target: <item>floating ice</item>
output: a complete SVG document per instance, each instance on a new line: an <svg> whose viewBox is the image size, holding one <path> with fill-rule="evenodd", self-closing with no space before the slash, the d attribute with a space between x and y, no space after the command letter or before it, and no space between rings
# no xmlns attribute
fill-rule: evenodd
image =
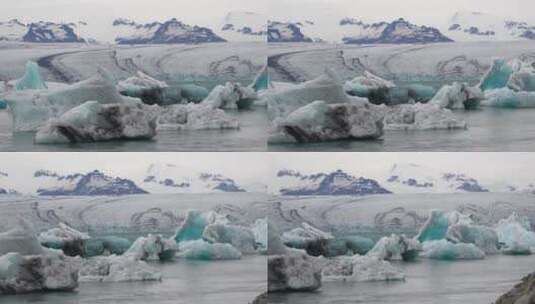
<svg viewBox="0 0 535 304"><path fill-rule="evenodd" d="M302 227L298 227L290 231L284 232L281 237L283 243L295 248L304 248L307 243L316 241L320 240L324 240L333 239L333 235L327 232L322 231L304 222L303 221Z"/></svg>
<svg viewBox="0 0 535 304"><path fill-rule="evenodd" d="M324 264L322 271L322 277L324 281L354 281L358 282L404 280L406 275L399 269L393 266L390 262L372 257L355 255L356 256L340 256L335 258L323 259L322 261Z"/></svg>
<svg viewBox="0 0 535 304"><path fill-rule="evenodd" d="M256 244L260 251L261 252L266 252L268 248L268 222L267 218L261 218L256 220L252 228L252 230Z"/></svg>
<svg viewBox="0 0 535 304"><path fill-rule="evenodd" d="M506 87L513 72L512 68L508 65L506 61L502 59L495 59L491 67L483 77L480 82L479 86L482 91L485 91L495 89L504 88Z"/></svg>
<svg viewBox="0 0 535 304"><path fill-rule="evenodd" d="M508 83L508 87L516 91L520 91L535 92L535 59L529 55L525 57L515 58L509 63L513 70L514 71L510 78Z"/></svg>
<svg viewBox="0 0 535 304"><path fill-rule="evenodd" d="M467 125L465 121L456 118L452 112L448 109L441 108L440 106L430 103L425 104L418 103L414 104L404 104L391 107L384 107L382 108L385 113L384 126L384 130L429 130L452 129L466 129Z"/></svg>
<svg viewBox="0 0 535 304"><path fill-rule="evenodd" d="M182 93L180 88L176 87L170 87L165 83L149 76L140 71L138 71L136 75L119 82L117 88L121 94L132 97L140 98L145 103L151 105L155 104L162 105L174 104L182 102Z"/></svg>
<svg viewBox="0 0 535 304"><path fill-rule="evenodd" d="M241 258L241 252L230 244L216 243L210 243L206 241L202 240L194 240L192 241L183 241L179 243L179 252L177 253L177 257L195 260L233 260Z"/></svg>
<svg viewBox="0 0 535 304"><path fill-rule="evenodd" d="M387 95L392 88L397 87L394 83L386 80L380 77L375 75L368 71L365 71L364 74L353 79L345 82L344 87L345 92L351 95L360 97L364 97L369 98L372 102L376 100L375 96L383 95ZM382 98L382 102L378 103L383 103L386 98Z"/></svg>
<svg viewBox="0 0 535 304"><path fill-rule="evenodd" d="M485 252L485 254L493 254L498 252L498 237L496 232L491 228L479 225L475 225L463 223L454 224L449 227L446 235L446 239L454 243L468 243L476 245L477 247Z"/></svg>
<svg viewBox="0 0 535 304"><path fill-rule="evenodd" d="M243 227L235 225L227 224L216 223L208 225L205 229L202 236L204 240L213 243L221 243L230 244L244 254L248 254L256 252L255 237L253 233L250 229Z"/></svg>
<svg viewBox="0 0 535 304"><path fill-rule="evenodd" d="M111 255L113 256L101 257L95 257L88 259L83 259L81 262L81 267L79 273L80 281L85 282L97 281L98 282L120 282L143 281L160 281L162 278L162 273L149 266L146 262L121 256Z"/></svg>
<svg viewBox="0 0 535 304"><path fill-rule="evenodd" d="M104 237L98 238L93 238L89 240L84 243L85 247L84 249L86 257L90 257L102 255L110 255L114 254L116 255L120 255L127 251L131 247L132 243L128 240L120 237L112 236L108 236Z"/></svg>
<svg viewBox="0 0 535 304"><path fill-rule="evenodd" d="M159 260L164 261L173 259L178 248L176 242L173 240L166 239L161 235L154 235L150 234L146 237L141 237L136 240L132 245L122 256L135 260Z"/></svg>
<svg viewBox="0 0 535 304"><path fill-rule="evenodd" d="M330 70L326 70L324 74L315 79L296 85L287 86L281 90L277 90L273 93L266 94L264 97L267 101L268 113L269 120L274 120L278 118L284 118L294 111L315 101L321 100L328 104L335 103L347 103L351 100L345 93L340 81L335 73Z"/></svg>
<svg viewBox="0 0 535 304"><path fill-rule="evenodd" d="M359 236L344 236L339 239L339 240L344 242L345 243L348 250L354 254L365 254L371 250L374 247L375 243L371 239Z"/></svg>
<svg viewBox="0 0 535 304"><path fill-rule="evenodd" d="M123 91L135 93L139 93L143 90L152 89L162 89L168 87L166 83L158 80L147 75L141 71L138 71L136 75L119 82L117 86L119 91Z"/></svg>
<svg viewBox="0 0 535 304"><path fill-rule="evenodd" d="M484 97L482 91L477 87L471 87L465 83L461 83L455 82L451 85L446 85L442 87L429 103L437 105L442 108L453 109L473 109L478 107L481 101Z"/></svg>
<svg viewBox="0 0 535 304"><path fill-rule="evenodd" d="M276 255L285 254L287 251L287 249L281 240L279 232L273 225L269 220L268 222L268 252L266 252L270 255Z"/></svg>
<svg viewBox="0 0 535 304"><path fill-rule="evenodd" d="M199 103L203 100L209 95L209 91L205 88L204 87L193 84L183 84L179 86L181 92L182 98L190 102L197 103Z"/></svg>
<svg viewBox="0 0 535 304"><path fill-rule="evenodd" d="M268 256L268 292L294 291L311 291L320 288L322 283L321 266L318 258L311 257L300 250L288 249L285 254L275 255Z"/></svg>
<svg viewBox="0 0 535 304"><path fill-rule="evenodd" d="M420 243L416 239L412 239L408 238L403 235L397 235L393 234L389 237L384 237L380 239L370 251L365 255L376 258L380 260L402 260L407 261L412 260L416 258L421 247Z"/></svg>
<svg viewBox="0 0 535 304"><path fill-rule="evenodd" d="M15 86L16 90L39 90L48 88L45 82L41 79L39 71L39 66L34 61L30 61L26 63L26 68L24 76L21 79L17 80Z"/></svg>
<svg viewBox="0 0 535 304"><path fill-rule="evenodd" d="M225 86L219 85L214 88L202 103L209 104L215 108L228 109L246 109L250 108L258 97L256 93L252 88L248 87L244 87L237 83L227 82Z"/></svg>
<svg viewBox="0 0 535 304"><path fill-rule="evenodd" d="M98 74L88 79L75 84L55 89L45 90L35 90L15 91L5 94L4 98L9 107L13 122L13 131L34 131L47 122L51 118L58 117L69 110L82 104L88 101L95 100L101 103L120 103L133 100L132 98L124 97L120 95L115 86L114 82L104 70L100 69Z"/></svg>
<svg viewBox="0 0 535 304"><path fill-rule="evenodd" d="M184 105L173 105L163 109L157 120L157 130L186 130L235 129L239 129L239 121L236 119L231 117L221 109L215 108L208 104L188 104Z"/></svg>
<svg viewBox="0 0 535 304"><path fill-rule="evenodd" d="M207 220L200 211L195 210L191 210L187 212L186 217L177 230L174 238L177 243L184 241L197 240L201 239L205 227L209 224Z"/></svg>
<svg viewBox="0 0 535 304"><path fill-rule="evenodd" d="M419 232L415 238L420 242L445 239L450 223L450 221L446 213L442 211L438 210L432 210L424 225L420 228Z"/></svg>
<svg viewBox="0 0 535 304"><path fill-rule="evenodd" d="M492 107L507 108L535 108L535 92L514 91L508 88L497 89L489 90L485 92L485 99L481 103L482 106Z"/></svg>
<svg viewBox="0 0 535 304"><path fill-rule="evenodd" d="M264 66L261 71L257 74L252 84L251 83L251 88L256 92L263 91L268 89L270 85L270 79L268 69L268 65L264 65Z"/></svg>
<svg viewBox="0 0 535 304"><path fill-rule="evenodd" d="M66 112L57 119L53 119L43 126L39 128L35 138L35 143L44 144L69 143L103 141L121 139L152 139L156 134L156 116L150 107L138 102L111 104L101 104L96 101L89 101Z"/></svg>
<svg viewBox="0 0 535 304"><path fill-rule="evenodd" d="M440 240L422 242L423 251L420 254L420 256L432 259L447 260L458 260L465 259L469 260L476 259L482 259L485 257L485 253L474 244L458 243L455 244L444 239Z"/></svg>
<svg viewBox="0 0 535 304"><path fill-rule="evenodd" d="M315 101L292 112L285 118L278 118L273 124L268 141L271 143L295 143L316 142L347 139L372 139L381 137L383 134L383 118L382 113L369 103L328 104L324 101Z"/></svg>
<svg viewBox="0 0 535 304"><path fill-rule="evenodd" d="M531 225L529 221L526 217L521 217L514 213L509 218L500 220L495 229L497 233L499 242L503 245L502 251L507 254L528 254L535 253L535 233L531 229Z"/></svg>
<svg viewBox="0 0 535 304"><path fill-rule="evenodd" d="M44 246L50 248L57 249L61 249L66 255L71 256L85 256L85 242L90 238L88 234L79 231L63 223L59 223L59 227L51 229L47 231L41 233L38 238L40 243Z"/></svg>

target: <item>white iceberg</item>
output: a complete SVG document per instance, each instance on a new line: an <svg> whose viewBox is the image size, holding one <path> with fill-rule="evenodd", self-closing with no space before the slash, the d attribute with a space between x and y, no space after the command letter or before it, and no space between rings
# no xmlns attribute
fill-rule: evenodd
<svg viewBox="0 0 535 304"><path fill-rule="evenodd" d="M164 261L173 259L175 255L176 251L178 251L178 247L175 241L164 238L162 235L156 235L150 234L146 237L141 237L136 240L132 245L122 256L135 260L160 260Z"/></svg>
<svg viewBox="0 0 535 304"><path fill-rule="evenodd" d="M443 239L439 240L422 242L422 251L419 256L425 257L430 259L447 260L460 260L464 259L469 260L478 259L482 259L485 257L485 253L474 244L460 243L453 243Z"/></svg>
<svg viewBox="0 0 535 304"><path fill-rule="evenodd" d="M138 71L135 76L126 79L118 82L117 87L119 91L125 91L129 92L136 93L143 90L152 89L161 89L166 88L169 86L164 82L156 79L149 76L141 71Z"/></svg>
<svg viewBox="0 0 535 304"><path fill-rule="evenodd" d="M522 217L514 213L509 218L500 220L495 228L497 233L499 242L503 245L502 252L509 254L528 254L535 253L535 233L532 231L530 222L526 217Z"/></svg>
<svg viewBox="0 0 535 304"><path fill-rule="evenodd" d="M274 121L270 132L269 143L297 143L316 142L347 139L374 139L383 136L383 119L382 112L372 105L367 102L360 103L330 104L318 100L297 109L284 118L279 118Z"/></svg>
<svg viewBox="0 0 535 304"><path fill-rule="evenodd" d="M73 143L102 141L122 139L152 139L156 134L156 117L150 107L138 102L111 104L102 104L97 101L87 101L87 102L72 109L66 112L57 119L53 119L38 129L38 131L35 136L35 142L41 144Z"/></svg>
<svg viewBox="0 0 535 304"><path fill-rule="evenodd" d="M308 256L305 252L300 250L288 249L285 254L271 255L268 258L268 292L298 291L312 291L321 287L322 281L321 267L319 259L314 257Z"/></svg>
<svg viewBox="0 0 535 304"><path fill-rule="evenodd" d="M446 239L454 243L468 243L473 244L485 252L485 254L494 254L498 252L498 236L494 229L485 226L462 223L458 223L456 224L450 225L446 234Z"/></svg>
<svg viewBox="0 0 535 304"><path fill-rule="evenodd" d="M15 86L16 90L39 90L48 88L45 82L41 78L39 71L39 66L34 61L29 61L26 65L25 73L21 79L19 79L15 82Z"/></svg>
<svg viewBox="0 0 535 304"><path fill-rule="evenodd" d="M164 105L181 103L183 98L181 88L177 87L170 87L164 82L151 77L140 71L138 71L136 75L119 82L117 86L118 91L123 95L132 97L139 98L146 104L153 105L153 104Z"/></svg>
<svg viewBox="0 0 535 304"><path fill-rule="evenodd" d="M134 100L128 97L123 97L116 89L115 84L106 71L99 69L99 73L88 79L75 84L55 89L43 90L33 90L13 91L5 94L3 98L8 105L13 122L13 131L34 131L47 122L51 118L56 118L60 116L64 113L88 101L95 100L103 104L108 103L120 103Z"/></svg>
<svg viewBox="0 0 535 304"><path fill-rule="evenodd" d="M157 119L157 130L200 130L239 129L240 125L238 120L229 116L221 109L215 108L211 105L207 104L190 104L183 105L173 105L162 109L160 114Z"/></svg>
<svg viewBox="0 0 535 304"><path fill-rule="evenodd" d="M403 271L395 267L388 261L378 259L374 257L354 255L355 256L343 256L327 259L323 259L322 277L324 281L353 281L357 282L380 281L405 280L405 275Z"/></svg>
<svg viewBox="0 0 535 304"><path fill-rule="evenodd" d="M111 255L113 256L101 257L95 257L88 259L84 259L80 262L81 264L79 274L81 282L120 282L143 281L160 281L162 278L162 273L149 266L146 262L121 256Z"/></svg>
<svg viewBox="0 0 535 304"><path fill-rule="evenodd" d="M515 91L511 89L507 88L501 88L499 89L495 89L489 90L485 92L485 99L481 103L482 106L490 107L509 108L535 108L535 92Z"/></svg>
<svg viewBox="0 0 535 304"><path fill-rule="evenodd" d="M345 82L343 87L345 92L353 96L363 97L368 98L371 102L376 104L389 103L391 90L397 86L392 82L375 75L368 71L365 71L364 74L353 79Z"/></svg>
<svg viewBox="0 0 535 304"><path fill-rule="evenodd" d="M87 234L79 231L69 226L64 223L59 223L59 227L50 229L50 230L41 233L38 238L40 244L48 248L61 249L66 255L71 256L85 256L85 242L91 237Z"/></svg>
<svg viewBox="0 0 535 304"><path fill-rule="evenodd" d="M218 243L229 244L240 251L242 253L247 254L256 253L255 238L254 233L250 229L236 225L217 223L206 226L201 237L205 240L212 243Z"/></svg>
<svg viewBox="0 0 535 304"><path fill-rule="evenodd" d="M200 240L183 241L179 243L179 250L176 257L195 260L231 260L240 259L242 255L240 251L231 245L222 243L210 243L206 241L199 239Z"/></svg>
<svg viewBox="0 0 535 304"><path fill-rule="evenodd" d="M258 97L254 89L250 87L243 87L238 83L228 82L224 85L219 85L214 88L202 103L209 104L214 108L229 109L245 109L250 108Z"/></svg>
<svg viewBox="0 0 535 304"><path fill-rule="evenodd" d="M441 108L454 109L473 109L478 107L481 101L484 97L483 93L480 88L476 87L471 87L465 83L461 83L455 82L451 85L446 85L441 88L437 93L428 103L437 105Z"/></svg>
<svg viewBox="0 0 535 304"><path fill-rule="evenodd" d="M268 222L267 218L260 218L255 221L252 230L256 244L260 252L266 252L268 248Z"/></svg>
<svg viewBox="0 0 535 304"><path fill-rule="evenodd" d="M435 104L431 103L424 104L420 103L414 104L404 104L391 107L381 107L385 113L384 126L384 130L417 130L466 129L468 124L464 121L455 117L451 110L443 108Z"/></svg>
<svg viewBox="0 0 535 304"><path fill-rule="evenodd" d="M304 222L300 225L303 227L298 227L289 231L282 233L281 240L283 243L295 248L304 248L305 244L309 242L324 240L334 239L333 235L327 232L322 231L314 227L307 223Z"/></svg>
<svg viewBox="0 0 535 304"><path fill-rule="evenodd" d="M413 260L417 257L418 253L421 249L421 245L419 241L415 239L408 238L403 235L397 235L393 234L389 237L384 237L379 240L375 245L366 255L366 256L375 258L381 260L401 260L408 261Z"/></svg>

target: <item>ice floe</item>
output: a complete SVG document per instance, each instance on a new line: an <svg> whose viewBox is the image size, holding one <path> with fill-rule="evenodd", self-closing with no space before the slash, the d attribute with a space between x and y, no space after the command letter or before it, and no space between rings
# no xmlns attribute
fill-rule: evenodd
<svg viewBox="0 0 535 304"><path fill-rule="evenodd" d="M215 108L210 104L191 104L167 106L163 109L157 119L157 130L190 130L233 129L239 129L240 125L238 120L230 116L221 109Z"/></svg>

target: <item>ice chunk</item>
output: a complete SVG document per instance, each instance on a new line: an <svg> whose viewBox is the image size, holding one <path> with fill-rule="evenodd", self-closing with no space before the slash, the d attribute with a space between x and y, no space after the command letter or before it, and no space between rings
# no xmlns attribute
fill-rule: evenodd
<svg viewBox="0 0 535 304"><path fill-rule="evenodd" d="M440 240L428 241L422 243L423 250L420 255L420 256L432 259L446 260L475 259L482 259L485 257L485 253L474 244L458 243L455 244L444 239Z"/></svg>
<svg viewBox="0 0 535 304"><path fill-rule="evenodd" d="M270 79L268 70L268 66L266 63L262 69L256 76L251 85L251 88L256 92L263 91L268 89L270 85Z"/></svg>
<svg viewBox="0 0 535 304"><path fill-rule="evenodd" d="M406 87L408 91L408 95L409 99L411 99L417 102L425 102L430 100L435 96L437 92L436 89L430 86L425 85L415 83L417 84L410 84Z"/></svg>
<svg viewBox="0 0 535 304"><path fill-rule="evenodd" d="M132 243L128 240L120 237L112 236L107 236L99 238L93 238L85 242L84 245L85 256L90 257L101 255L109 255L111 254L120 255L127 251L131 247Z"/></svg>
<svg viewBox="0 0 535 304"><path fill-rule="evenodd" d="M317 258L311 257L302 251L298 250L287 250L286 254L274 255L268 256L268 292L300 291L312 291L321 287L322 279L320 262Z"/></svg>
<svg viewBox="0 0 535 304"><path fill-rule="evenodd" d="M515 91L520 91L535 92L535 60L529 56L525 56L527 57L515 58L509 63L513 70L514 71L510 78L508 83L508 87Z"/></svg>
<svg viewBox="0 0 535 304"><path fill-rule="evenodd" d="M183 84L179 86L181 92L182 98L190 102L197 103L199 103L203 100L209 95L209 91L205 88L204 87L193 84Z"/></svg>
<svg viewBox="0 0 535 304"><path fill-rule="evenodd" d="M165 239L162 235L154 235L150 234L146 237L141 237L136 240L132 245L122 256L135 260L159 260L164 261L173 259L178 248L176 242L172 240Z"/></svg>
<svg viewBox="0 0 535 304"><path fill-rule="evenodd" d="M255 239L253 232L247 228L235 225L228 224L214 223L206 226L202 235L203 239L209 242L214 243L223 243L230 244L244 254L248 254L256 252Z"/></svg>
<svg viewBox="0 0 535 304"><path fill-rule="evenodd" d="M479 225L475 225L463 223L457 223L459 224L454 224L449 227L446 235L446 239L454 243L470 243L475 245L482 250L487 254L493 254L498 252L498 237L494 229L487 227Z"/></svg>
<svg viewBox="0 0 535 304"><path fill-rule="evenodd" d="M252 228L252 233L253 231L255 241L257 246L261 252L266 252L268 248L268 222L267 218L261 218L256 220Z"/></svg>
<svg viewBox="0 0 535 304"><path fill-rule="evenodd" d="M478 107L480 103L484 96L481 90L477 87L471 87L465 83L461 83L455 82L451 85L446 85L442 87L429 103L437 105L442 108L453 109L473 109Z"/></svg>
<svg viewBox="0 0 535 304"><path fill-rule="evenodd" d="M51 251L45 251L38 255L24 255L18 252L13 252L0 256L0 294L13 294L43 291L73 291L78 285L78 268L68 262L66 258L62 253Z"/></svg>
<svg viewBox="0 0 535 304"><path fill-rule="evenodd" d="M26 68L24 76L21 79L17 80L15 86L16 90L39 90L48 88L45 82L41 79L39 71L39 66L34 61L30 61L26 63Z"/></svg>
<svg viewBox="0 0 535 304"><path fill-rule="evenodd" d="M302 227L298 227L290 231L283 233L281 238L282 242L292 247L297 248L303 248L308 242L312 242L320 240L324 240L333 239L333 235L327 232L322 231L312 226L307 223L303 222Z"/></svg>
<svg viewBox="0 0 535 304"><path fill-rule="evenodd" d="M189 104L185 105L175 105L164 108L159 116L157 120L157 130L189 130L232 129L239 129L239 121L236 119L231 117L221 109L214 108L208 104Z"/></svg>
<svg viewBox="0 0 535 304"><path fill-rule="evenodd" d="M191 241L183 241L179 243L179 251L176 256L178 257L195 260L232 260L241 258L241 252L230 244L216 243L212 244L203 240L195 240Z"/></svg>
<svg viewBox="0 0 535 304"><path fill-rule="evenodd" d="M355 255L356 256L342 256L334 258L324 259L323 260L324 265L322 271L322 277L324 281L354 281L358 282L404 280L406 275L399 269L393 266L390 262L372 257Z"/></svg>
<svg viewBox="0 0 535 304"><path fill-rule="evenodd" d="M158 281L162 279L162 273L149 266L146 262L132 259L121 256L111 255L113 256L101 257L95 257L88 259L83 259L81 262L81 267L79 273L80 281L85 282L91 281L104 282L119 282L142 281Z"/></svg>
<svg viewBox="0 0 535 304"><path fill-rule="evenodd" d="M40 244L32 228L29 223L22 219L19 219L18 226L12 229L2 233L0 233L0 255L12 252L16 252L25 255L39 255L43 254L43 249Z"/></svg>
<svg viewBox="0 0 535 304"><path fill-rule="evenodd" d="M132 97L140 98L145 104L154 105L152 104L164 105L173 104L182 102L182 93L180 87L170 87L165 83L149 76L140 71L138 71L136 75L119 82L117 88L121 94Z"/></svg>
<svg viewBox="0 0 535 304"><path fill-rule="evenodd" d="M421 242L445 239L450 223L449 219L446 213L442 211L438 210L432 210L426 221L422 227L420 228L419 232L415 238Z"/></svg>
<svg viewBox="0 0 535 304"><path fill-rule="evenodd" d="M535 92L523 92L525 91L517 92L512 90L508 88L502 88L498 89L489 90L485 92L485 99L481 103L482 106L492 107L507 108L535 108Z"/></svg>
<svg viewBox="0 0 535 304"><path fill-rule="evenodd" d="M479 86L482 91L485 91L494 89L505 88L507 85L513 72L512 68L508 65L506 61L502 59L495 59L491 67L483 77L480 82Z"/></svg>
<svg viewBox="0 0 535 304"><path fill-rule="evenodd" d="M355 78L349 81L346 81L344 85L344 90L351 95L360 97L364 97L368 98L373 95L379 95L382 90L386 95L389 89L396 87L394 83L386 80L380 77L375 75L368 71L365 71L363 75Z"/></svg>
<svg viewBox="0 0 535 304"><path fill-rule="evenodd" d="M257 94L252 88L248 87L244 87L237 83L227 82L225 86L219 85L214 88L202 103L209 104L214 108L229 109L246 109L250 108L253 104L255 99L257 99Z"/></svg>
<svg viewBox="0 0 535 304"><path fill-rule="evenodd" d="M381 137L383 134L383 119L382 112L369 103L333 104L328 104L324 101L315 101L292 112L285 118L280 118L275 121L270 132L269 143L295 143L316 142L347 139L372 139Z"/></svg>
<svg viewBox="0 0 535 304"><path fill-rule="evenodd" d="M195 210L191 210L187 212L186 217L177 230L174 238L177 243L184 241L197 240L201 239L205 227L209 224L207 220L200 211Z"/></svg>
<svg viewBox="0 0 535 304"><path fill-rule="evenodd" d="M113 81L109 77L105 71L100 69L98 74L88 79L72 85L52 90L36 90L16 91L5 94L4 99L9 107L13 122L13 131L34 131L47 122L51 118L58 117L71 109L91 100L97 101L102 104L109 103L120 103L128 101L132 101L132 98L124 97L118 92Z"/></svg>
<svg viewBox="0 0 535 304"><path fill-rule="evenodd" d="M503 245L502 251L507 254L526 254L535 253L535 233L531 229L531 224L527 218L519 216L514 212L509 218L500 220L495 229L497 233L499 242Z"/></svg>
<svg viewBox="0 0 535 304"><path fill-rule="evenodd" d="M46 144L69 143L103 141L122 139L152 139L156 134L156 116L149 106L139 103L100 104L98 101L89 101L66 112L57 119L53 119L43 126L39 128L35 138L35 142L41 144Z"/></svg>
<svg viewBox="0 0 535 304"><path fill-rule="evenodd" d="M158 80L147 75L141 71L138 71L136 75L119 82L117 86L120 91L124 91L136 93L148 89L160 89L168 87L166 83Z"/></svg>
<svg viewBox="0 0 535 304"><path fill-rule="evenodd" d="M389 237L384 237L379 240L375 245L366 255L372 257L376 258L380 260L401 260L408 261L412 260L416 258L420 249L421 251L421 245L419 241L415 239L410 239L403 235L397 235L393 234Z"/></svg>
<svg viewBox="0 0 535 304"><path fill-rule="evenodd" d="M335 73L328 69L324 74L315 79L296 85L287 86L281 90L277 90L273 93L268 93L263 97L267 100L268 114L269 120L274 120L278 118L285 118L291 113L298 109L315 101L321 100L328 104L335 103L347 103L351 100L345 93L340 81Z"/></svg>
<svg viewBox="0 0 535 304"><path fill-rule="evenodd" d="M431 103L423 104L418 103L414 104L406 104L382 108L385 113L384 126L384 130L428 130L451 129L466 129L467 125L465 121L456 118L452 112L448 109L441 108L441 107Z"/></svg>
<svg viewBox="0 0 535 304"><path fill-rule="evenodd" d="M357 236L344 236L339 238L339 240L345 242L346 246L348 250L349 251L354 254L365 254L371 250L374 247L375 243L370 239L365 237Z"/></svg>
<svg viewBox="0 0 535 304"><path fill-rule="evenodd" d="M66 255L71 256L85 256L85 244L86 240L90 239L89 235L81 232L69 226L64 223L59 223L59 227L51 229L47 231L41 233L38 238L40 243L44 246L50 248L57 249L61 249Z"/></svg>

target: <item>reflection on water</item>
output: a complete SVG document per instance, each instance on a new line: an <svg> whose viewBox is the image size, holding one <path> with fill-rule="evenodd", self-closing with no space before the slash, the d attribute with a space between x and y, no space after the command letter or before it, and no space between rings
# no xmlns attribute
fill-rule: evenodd
<svg viewBox="0 0 535 304"><path fill-rule="evenodd" d="M0 296L0 303L5 304L36 303L64 304L69 303L87 304L98 303L106 304L111 303L141 303L206 304L221 303L244 304L250 303L257 295L265 291L267 282L266 256L252 256L236 261L220 261L212 262L179 260L171 263L151 264L163 272L163 280L159 282L132 282L110 283L81 283L77 291L73 293L65 292L46 293L10 296Z"/></svg>
<svg viewBox="0 0 535 304"><path fill-rule="evenodd" d="M294 144L286 145L269 145L269 151L404 151L528 151L535 151L535 109L505 109L486 108L475 111L455 111L455 115L467 121L469 130L408 131L387 131L381 140L359 141L343 141L301 145Z"/></svg>
<svg viewBox="0 0 535 304"><path fill-rule="evenodd" d="M326 282L319 291L312 293L283 293L269 294L269 304L285 303L298 304L304 303L327 304L355 303L382 304L392 303L401 304L452 304L456 303L489 304L496 300L499 296L513 287L524 276L534 271L535 256L499 256L489 256L485 260L475 261L457 261L453 262L443 261L422 260L414 263L400 263L396 265L404 269L407 277L406 281L390 282L369 282L361 283L339 282Z"/></svg>
<svg viewBox="0 0 535 304"><path fill-rule="evenodd" d="M241 125L240 130L208 130L179 132L175 131L160 131L152 141L117 141L77 144L71 145L37 145L33 143L34 133L12 133L11 122L6 111L0 111L0 151L101 151L132 152L139 151L143 152L164 151L266 151L268 122L265 108L257 108L249 111L226 111L229 115L238 119Z"/></svg>

